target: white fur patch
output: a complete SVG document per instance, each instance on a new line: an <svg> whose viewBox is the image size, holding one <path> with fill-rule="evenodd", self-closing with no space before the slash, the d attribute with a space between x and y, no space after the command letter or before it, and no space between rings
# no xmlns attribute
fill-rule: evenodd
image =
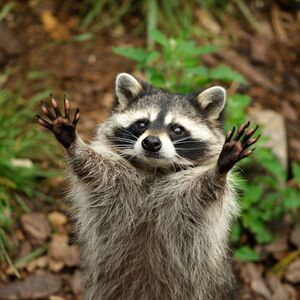
<svg viewBox="0 0 300 300"><path fill-rule="evenodd" d="M202 141L208 141L215 137L214 136L207 126L203 124L199 123L196 122L186 117L181 116L177 115L173 115L172 117L172 121L181 125L187 130L190 132L192 138L201 140Z"/></svg>
<svg viewBox="0 0 300 300"><path fill-rule="evenodd" d="M151 121L155 120L157 118L158 112L159 111L155 110L151 109L153 110L141 111L127 111L123 113L120 113L116 114L112 117L114 120L115 124L117 124L117 126L123 127L125 128L129 126L134 122L139 120L140 119L148 119Z"/></svg>
<svg viewBox="0 0 300 300"><path fill-rule="evenodd" d="M169 137L166 133L163 133L159 135L159 139L160 138L162 143L162 147L159 152L159 153L163 158L167 158L170 159L175 158L175 156L176 152L173 144Z"/></svg>
<svg viewBox="0 0 300 300"><path fill-rule="evenodd" d="M166 126L170 124L171 123L172 123L174 115L173 117L173 114L170 112L168 112L165 117L164 122L164 123Z"/></svg>

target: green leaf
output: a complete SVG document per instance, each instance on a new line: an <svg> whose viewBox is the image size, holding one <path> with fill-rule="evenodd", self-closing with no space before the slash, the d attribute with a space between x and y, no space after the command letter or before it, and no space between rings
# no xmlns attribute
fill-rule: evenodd
<svg viewBox="0 0 300 300"><path fill-rule="evenodd" d="M208 72L207 68L204 66L199 66L195 67L187 67L183 70L189 75L189 77L192 75L200 76L202 77L206 77ZM190 78L189 80L191 80Z"/></svg>
<svg viewBox="0 0 300 300"><path fill-rule="evenodd" d="M294 162L292 164L292 169L294 177L297 183L300 185L300 165L298 163Z"/></svg>
<svg viewBox="0 0 300 300"><path fill-rule="evenodd" d="M238 260L243 261L259 261L260 258L258 254L253 249L248 246L241 246L241 247L235 250L235 256Z"/></svg>
<svg viewBox="0 0 300 300"><path fill-rule="evenodd" d="M138 62L141 63L146 61L149 56L149 54L146 50L142 48L124 47L114 47L113 49L114 53L118 54L125 57Z"/></svg>
<svg viewBox="0 0 300 300"><path fill-rule="evenodd" d="M28 72L26 77L31 80L42 79L48 77L52 76L50 75L52 74L48 71L43 71L33 70Z"/></svg>
<svg viewBox="0 0 300 300"><path fill-rule="evenodd" d="M9 2L5 4L2 8L0 12L0 22L6 18L6 17L15 6L17 4L13 1L9 1Z"/></svg>
<svg viewBox="0 0 300 300"><path fill-rule="evenodd" d="M243 231L241 225L238 223L234 223L232 227L231 236L231 240L233 243L237 243L239 241Z"/></svg>
<svg viewBox="0 0 300 300"><path fill-rule="evenodd" d="M210 70L209 73L209 77L212 79L226 81L231 81L238 82L244 84L248 83L247 82L243 76L239 73L235 71L228 66L221 64L216 67Z"/></svg>
<svg viewBox="0 0 300 300"><path fill-rule="evenodd" d="M168 47L168 39L166 37L161 31L157 30L153 30L150 32L150 36L154 39L153 40L156 42L161 45L166 47L167 45Z"/></svg>
<svg viewBox="0 0 300 300"><path fill-rule="evenodd" d="M259 201L262 195L263 191L262 187L259 186L249 185L246 193L244 193L242 200L242 205L244 208L248 208L250 207Z"/></svg>
<svg viewBox="0 0 300 300"><path fill-rule="evenodd" d="M217 52L219 49L219 47L214 45L204 45L206 46L197 47L197 50L195 50L196 53L195 54L201 55L213 53Z"/></svg>
<svg viewBox="0 0 300 300"><path fill-rule="evenodd" d="M257 152L255 156L256 159L262 167L263 167L277 178L281 180L281 181L285 181L286 179L286 173L284 169L280 163L277 158L276 159L270 150L271 149L261 148Z"/></svg>
<svg viewBox="0 0 300 300"><path fill-rule="evenodd" d="M87 32L85 33L73 36L72 39L72 40L80 42L86 41L92 39L94 37L93 33L89 32Z"/></svg>
<svg viewBox="0 0 300 300"><path fill-rule="evenodd" d="M271 242L273 238L269 231L265 228L264 222L262 221L260 216L264 213L258 209L254 207L253 207L245 213L242 217L242 220L245 227L249 228L249 229L255 236L256 240L260 243L267 243Z"/></svg>
<svg viewBox="0 0 300 300"><path fill-rule="evenodd" d="M293 189L291 187L287 187L284 192L283 195L284 195L283 204L286 209L294 210L300 207L300 192Z"/></svg>

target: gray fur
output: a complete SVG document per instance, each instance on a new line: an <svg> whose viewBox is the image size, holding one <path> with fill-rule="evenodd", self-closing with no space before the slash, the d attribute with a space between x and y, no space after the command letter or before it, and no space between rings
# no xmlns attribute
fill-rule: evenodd
<svg viewBox="0 0 300 300"><path fill-rule="evenodd" d="M219 124L204 118L183 96L170 94L160 91L155 91L144 95L126 108L117 108L110 118L99 127L95 140L89 145L85 144L78 135L74 143L68 150L68 160L71 188L69 195L77 222L76 229L81 251L81 264L83 271L85 290L85 299L92 300L140 299L145 300L200 300L233 299L234 279L229 261L228 238L231 222L237 211L230 172L227 176L220 176L216 170L216 164L224 139ZM168 111L177 112L206 126L210 133L210 153L200 161L187 164L182 161L178 162L182 169L178 171L166 167L160 168L159 163L153 168L142 162L136 166L126 159L112 146L107 137L116 125L116 116L128 110L138 111L162 106L164 100Z"/></svg>

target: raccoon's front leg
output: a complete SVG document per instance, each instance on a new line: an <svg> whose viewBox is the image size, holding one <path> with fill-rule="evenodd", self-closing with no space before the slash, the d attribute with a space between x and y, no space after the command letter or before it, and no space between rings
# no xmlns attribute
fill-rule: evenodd
<svg viewBox="0 0 300 300"><path fill-rule="evenodd" d="M250 130L245 131L249 126L251 122L247 122L247 123L240 126L235 137L233 138L235 131L235 127L231 128L233 129L227 133L225 141L217 163L217 169L220 174L225 174L239 161L246 157L250 156L256 148L251 149L247 149L251 146L256 143L260 136L258 136L255 138L251 138L258 128L258 126Z"/></svg>
<svg viewBox="0 0 300 300"><path fill-rule="evenodd" d="M43 102L41 107L44 114L49 120L47 120L38 115L38 122L44 127L50 130L61 144L66 148L68 155L68 163L75 174L83 181L92 185L97 185L101 173L100 169L109 168L110 167L109 162L102 157L86 144L82 140L75 129L80 117L79 110L77 107L73 118L70 118L70 103L65 97L64 102L64 115L59 109L56 101L53 97L51 100L54 113L49 110Z"/></svg>

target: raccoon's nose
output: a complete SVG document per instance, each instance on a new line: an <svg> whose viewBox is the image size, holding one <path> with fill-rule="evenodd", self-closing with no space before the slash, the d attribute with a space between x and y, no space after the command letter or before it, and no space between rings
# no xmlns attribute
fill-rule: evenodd
<svg viewBox="0 0 300 300"><path fill-rule="evenodd" d="M145 150L153 152L157 152L161 149L162 145L162 144L159 138L155 136L147 136L142 142L142 146Z"/></svg>

